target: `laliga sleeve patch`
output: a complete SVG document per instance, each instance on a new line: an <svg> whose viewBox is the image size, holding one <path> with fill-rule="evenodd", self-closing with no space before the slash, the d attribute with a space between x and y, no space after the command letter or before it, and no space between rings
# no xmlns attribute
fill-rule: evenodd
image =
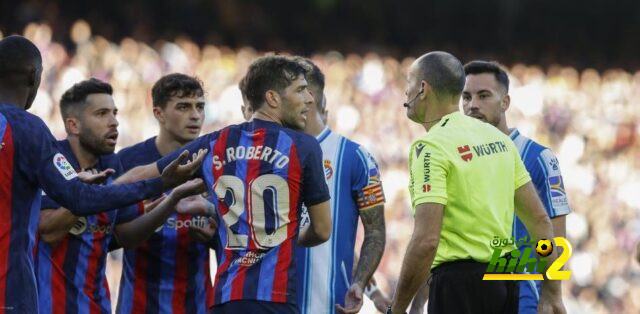
<svg viewBox="0 0 640 314"><path fill-rule="evenodd" d="M76 172L68 161L65 156L64 156L60 153L58 153L54 155L53 162L55 167L66 180L70 180L77 177L78 176Z"/></svg>

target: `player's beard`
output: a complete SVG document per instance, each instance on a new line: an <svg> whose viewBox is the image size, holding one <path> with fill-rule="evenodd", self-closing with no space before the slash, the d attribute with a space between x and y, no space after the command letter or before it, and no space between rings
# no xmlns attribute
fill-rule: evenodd
<svg viewBox="0 0 640 314"><path fill-rule="evenodd" d="M299 131L303 131L306 125L306 121L301 123L300 120L300 110L295 110L295 106L289 102L285 100L284 107L283 105L284 111L284 116L282 120L283 126Z"/></svg>
<svg viewBox="0 0 640 314"><path fill-rule="evenodd" d="M79 136L79 142L82 147L86 150L97 156L109 154L113 153L115 149L109 146L105 143L105 137L103 136L96 135L91 129L82 127Z"/></svg>

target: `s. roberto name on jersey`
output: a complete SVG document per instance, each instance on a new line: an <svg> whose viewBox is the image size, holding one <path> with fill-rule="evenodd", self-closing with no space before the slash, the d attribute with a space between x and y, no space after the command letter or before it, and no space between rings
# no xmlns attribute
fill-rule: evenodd
<svg viewBox="0 0 640 314"><path fill-rule="evenodd" d="M259 145L257 146L250 146L246 147L244 146L230 147L226 149L225 154L222 158L217 155L213 155L213 164L215 169L218 170L228 163L238 160L259 160L267 162L274 165L276 167L282 169L289 163L289 157L281 152L268 146Z"/></svg>

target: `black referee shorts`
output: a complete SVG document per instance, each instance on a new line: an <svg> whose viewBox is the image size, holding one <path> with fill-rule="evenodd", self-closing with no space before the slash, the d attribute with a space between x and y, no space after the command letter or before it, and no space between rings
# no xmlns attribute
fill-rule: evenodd
<svg viewBox="0 0 640 314"><path fill-rule="evenodd" d="M428 308L428 314L509 314L518 312L519 286L518 281L483 281L482 278L486 271L488 264L481 263L470 260L462 260L442 264L432 270L432 274L429 280L430 286Z"/></svg>

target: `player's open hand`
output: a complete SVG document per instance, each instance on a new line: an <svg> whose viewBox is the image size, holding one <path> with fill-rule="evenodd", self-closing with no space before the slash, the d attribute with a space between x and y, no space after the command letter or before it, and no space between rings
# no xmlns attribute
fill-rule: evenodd
<svg viewBox="0 0 640 314"><path fill-rule="evenodd" d="M192 179L183 183L172 190L170 195L173 199L178 200L191 196L200 194L206 191L206 186L203 180L199 178L195 178L197 179Z"/></svg>
<svg viewBox="0 0 640 314"><path fill-rule="evenodd" d="M363 290L361 286L357 283L353 283L349 288L346 294L345 299L345 306L344 308L337 304L335 305L336 309L339 313L347 313L349 314L354 313L358 313L362 307L363 301L362 294L363 296Z"/></svg>
<svg viewBox="0 0 640 314"><path fill-rule="evenodd" d="M208 217L208 223L206 226L202 227L194 225L193 224L189 226L189 230L193 238L202 243L206 243L210 241L215 235L217 227L217 220L213 217Z"/></svg>
<svg viewBox="0 0 640 314"><path fill-rule="evenodd" d="M115 173L114 169L110 168L99 172L95 169L87 169L80 172L78 174L79 179L83 182L89 184L100 184L106 181L107 178Z"/></svg>
<svg viewBox="0 0 640 314"><path fill-rule="evenodd" d="M189 152L185 150L174 160L168 165L165 168L161 175L163 184L165 188L172 188L192 178L201 165L207 152L207 149L200 149L198 152L193 154L191 160L183 164L184 161L187 160Z"/></svg>
<svg viewBox="0 0 640 314"><path fill-rule="evenodd" d="M203 215L210 216L215 215L215 209L213 205L206 199L200 195L194 195L180 199L176 207L177 212L182 214Z"/></svg>

